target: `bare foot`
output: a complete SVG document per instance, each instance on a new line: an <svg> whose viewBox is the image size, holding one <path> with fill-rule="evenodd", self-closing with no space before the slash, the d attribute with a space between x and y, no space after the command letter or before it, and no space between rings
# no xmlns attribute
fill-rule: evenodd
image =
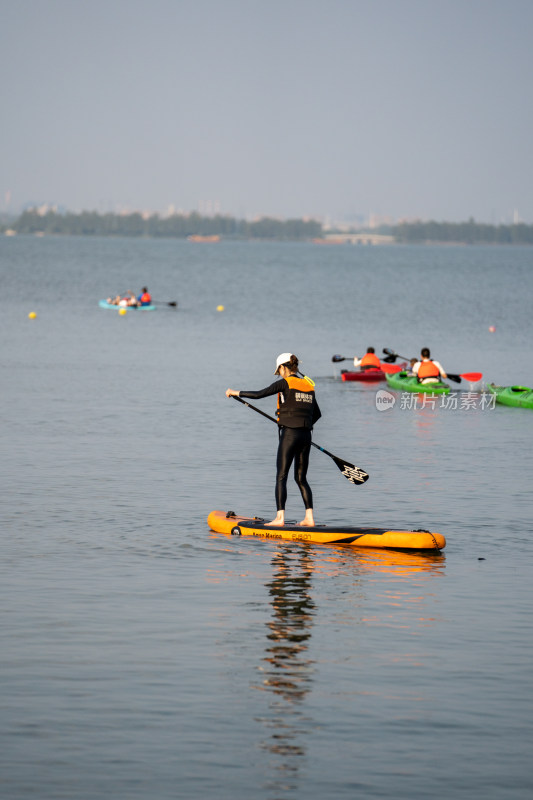
<svg viewBox="0 0 533 800"><path fill-rule="evenodd" d="M313 527L315 526L314 518L312 510L307 510L304 518L299 524L300 526L304 526Z"/></svg>
<svg viewBox="0 0 533 800"><path fill-rule="evenodd" d="M265 523L265 525L272 526L284 526L284 512L280 513L278 513L275 518L275 519L268 523Z"/></svg>

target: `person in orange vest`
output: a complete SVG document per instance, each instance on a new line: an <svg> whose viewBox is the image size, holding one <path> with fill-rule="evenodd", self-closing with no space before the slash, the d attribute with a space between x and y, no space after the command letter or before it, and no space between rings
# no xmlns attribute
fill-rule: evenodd
<svg viewBox="0 0 533 800"><path fill-rule="evenodd" d="M151 303L151 296L148 291L147 287L143 287L143 288L140 295L138 296L137 300L138 302L141 306L146 305L150 305Z"/></svg>
<svg viewBox="0 0 533 800"><path fill-rule="evenodd" d="M430 352L429 348L422 348L421 353L421 359L412 366L413 374L417 376L419 382L423 384L435 383L447 378L447 376L441 364L437 361L430 358Z"/></svg>
<svg viewBox="0 0 533 800"><path fill-rule="evenodd" d="M372 347L368 347L365 355L360 359L356 357L354 359L354 367L360 367L361 370L380 368L381 364L379 357L375 353L375 349Z"/></svg>
<svg viewBox="0 0 533 800"><path fill-rule="evenodd" d="M278 394L278 411L279 441L277 455L277 470L275 492L277 511L276 517L268 525L283 526L285 522L285 508L287 497L287 480L290 469L294 461L294 477L300 491L305 507L305 516L299 525L306 526L314 526L313 498L311 489L307 481L307 474L311 444L312 425L322 416L315 396L314 382L306 376L298 377L299 359L292 353L282 353L277 357L275 375L279 375L279 379L264 389L257 391L226 390L226 397L237 396L253 399L258 399Z"/></svg>

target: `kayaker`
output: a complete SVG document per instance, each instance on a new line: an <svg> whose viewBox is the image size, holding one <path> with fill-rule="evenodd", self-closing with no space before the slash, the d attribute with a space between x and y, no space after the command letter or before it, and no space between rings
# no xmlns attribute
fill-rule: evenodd
<svg viewBox="0 0 533 800"><path fill-rule="evenodd" d="M142 291L137 298L137 302L142 306L151 304L151 296L148 291L148 287L143 287Z"/></svg>
<svg viewBox="0 0 533 800"><path fill-rule="evenodd" d="M365 355L360 359L356 357L354 359L354 367L360 367L361 370L372 369L380 368L381 364L379 357L375 353L375 349L372 347L368 347Z"/></svg>
<svg viewBox="0 0 533 800"><path fill-rule="evenodd" d="M237 396L252 399L258 399L278 394L278 410L279 442L277 454L277 470L275 492L277 515L268 525L283 526L285 521L285 508L287 497L287 479L292 463L295 464L294 477L301 493L305 508L305 516L299 525L306 526L314 526L313 501L312 492L307 480L312 428L321 415L320 409L316 400L313 381L306 376L298 377L299 359L293 354L287 352L279 355L276 361L275 375L280 375L279 379L264 389L257 391L226 390L226 397Z"/></svg>
<svg viewBox="0 0 533 800"><path fill-rule="evenodd" d="M445 378L446 380L447 376L441 364L437 361L430 358L430 352L429 348L422 348L420 360L415 363L412 367L413 374L417 376L419 382L423 384L436 383Z"/></svg>

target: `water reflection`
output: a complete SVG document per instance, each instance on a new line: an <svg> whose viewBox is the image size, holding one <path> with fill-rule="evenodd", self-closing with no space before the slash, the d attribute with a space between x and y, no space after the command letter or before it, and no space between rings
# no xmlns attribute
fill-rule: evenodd
<svg viewBox="0 0 533 800"><path fill-rule="evenodd" d="M315 606L310 592L313 567L312 549L305 547L282 546L272 557L273 577L266 585L269 592L272 609L272 617L267 623L267 646L260 670L264 676L261 688L273 694L269 706L272 715L259 721L269 729L269 737L261 745L276 757L275 776L269 788L276 791L287 791L294 788L300 762L306 751L303 738L310 727L310 720L302 713L301 705L311 687L315 662L307 656Z"/></svg>
<svg viewBox="0 0 533 800"><path fill-rule="evenodd" d="M421 601L419 580L423 581L444 570L445 559L442 554L409 553L380 550L356 551L341 547L327 551L303 545L280 545L272 557L273 576L265 585L268 590L272 614L265 624L267 629L265 653L259 669L264 679L254 688L270 693L268 706L269 714L257 719L269 734L260 745L272 755L272 775L266 788L278 797L281 792L292 793L298 788L298 774L307 753L306 738L316 726L309 714L306 699L315 679L315 661L308 655L317 607L312 594L312 581L335 578L341 583L346 579L352 587L355 581L359 584L362 576L376 580L385 573L394 576L395 594L389 601L404 603L412 614L413 598L411 594L418 584L417 604ZM358 604L358 621L373 625L384 625L385 619L369 619L366 615L366 603ZM406 596L398 599L398 580L405 585ZM382 600L383 613L387 612L388 603ZM419 617L416 624L432 622Z"/></svg>
<svg viewBox="0 0 533 800"><path fill-rule="evenodd" d="M427 552L412 552L371 549L365 550L361 548L357 553L349 553L356 558L358 567L374 573L389 573L396 576L409 577L417 573L430 574L442 573L445 565L445 555L443 551Z"/></svg>

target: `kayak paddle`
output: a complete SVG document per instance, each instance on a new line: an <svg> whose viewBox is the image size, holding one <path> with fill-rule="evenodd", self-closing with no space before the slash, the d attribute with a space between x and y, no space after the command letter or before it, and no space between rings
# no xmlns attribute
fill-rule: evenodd
<svg viewBox="0 0 533 800"><path fill-rule="evenodd" d="M473 383L479 381L483 376L483 374L479 372L472 372L468 373L455 374L447 373L447 378L455 382L460 383L462 378L466 380ZM390 357L399 358L406 360L411 360L406 357L396 353L388 348L383 348L383 352Z"/></svg>
<svg viewBox="0 0 533 800"><path fill-rule="evenodd" d="M355 357L346 357L339 355L333 355L331 360L335 363L341 362L347 360L353 361Z"/></svg>
<svg viewBox="0 0 533 800"><path fill-rule="evenodd" d="M354 485L358 485L364 483L369 477L368 473L356 466L337 457L317 444L311 441L311 445L315 447L330 457L335 463L344 476ZM276 419L238 396L232 395L233 398L270 420L278 424Z"/></svg>
<svg viewBox="0 0 533 800"><path fill-rule="evenodd" d="M462 373L458 376L469 382L474 383L481 380L483 376L483 374L479 372L472 372L470 373Z"/></svg>
<svg viewBox="0 0 533 800"><path fill-rule="evenodd" d="M406 365L396 365L393 363L396 359L396 355L393 357L389 355L386 359L381 359L381 363L379 369L386 373L391 374L397 373L405 369ZM347 360L352 361L355 359L348 357L344 357L340 355L334 355L332 358L332 362L336 363Z"/></svg>
<svg viewBox="0 0 533 800"><path fill-rule="evenodd" d="M332 362L336 363L341 362L346 360L353 361L355 357L346 357L339 355L332 355ZM390 355L386 358L380 361L388 363L393 363L396 359L396 353L394 356Z"/></svg>
<svg viewBox="0 0 533 800"><path fill-rule="evenodd" d="M395 374L402 371L406 368L406 363L397 365L389 363L383 363L382 361L380 369L384 372L390 374Z"/></svg>

